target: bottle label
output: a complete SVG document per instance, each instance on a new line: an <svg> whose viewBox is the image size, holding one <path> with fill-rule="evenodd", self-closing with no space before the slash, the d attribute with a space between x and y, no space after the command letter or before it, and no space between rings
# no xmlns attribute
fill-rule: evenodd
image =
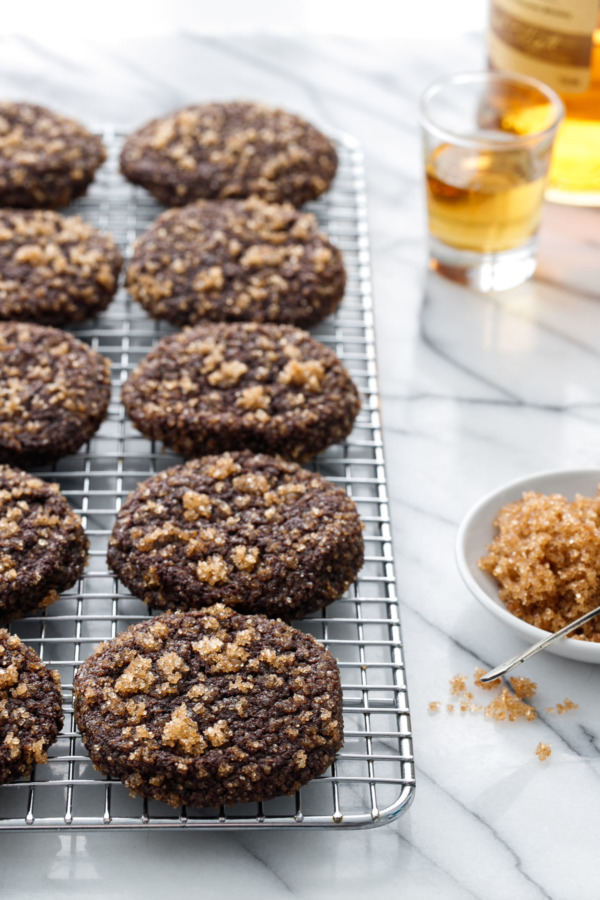
<svg viewBox="0 0 600 900"><path fill-rule="evenodd" d="M592 37L598 14L598 0L499 0L490 0L489 57L494 68L520 72L540 79L562 93L575 93L584 91L589 87Z"/></svg>

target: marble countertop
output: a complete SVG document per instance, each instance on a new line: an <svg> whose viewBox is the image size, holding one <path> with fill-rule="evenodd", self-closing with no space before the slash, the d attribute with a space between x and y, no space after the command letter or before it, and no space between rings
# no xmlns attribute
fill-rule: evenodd
<svg viewBox="0 0 600 900"><path fill-rule="evenodd" d="M600 829L600 668L541 653L521 669L538 683L538 720L499 724L479 716L446 713L451 676L495 665L525 645L474 601L459 579L452 553L456 530L464 513L479 497L504 482L541 469L600 465L600 212L548 207L544 218L539 269L535 280L507 294L483 297L426 274L425 237L416 98L426 83L443 73L481 67L484 53L480 34L445 43L417 41L373 44L338 39L206 38L183 32L177 36L99 45L84 41L60 50L24 37L1 38L0 96L37 101L90 122L113 122L130 126L190 101L243 95L287 107L322 125L347 131L362 141L366 157L383 419L417 769L417 789L413 807L398 821L370 831L226 834L2 834L0 844L5 862L0 881L4 898L38 897L161 897L183 891L185 896L306 897L380 898L518 900L595 900L599 895L596 839ZM544 711L569 696L579 707L561 716ZM534 755L538 741L552 744L552 757L543 764ZM427 711L432 699L445 707L435 716Z"/></svg>

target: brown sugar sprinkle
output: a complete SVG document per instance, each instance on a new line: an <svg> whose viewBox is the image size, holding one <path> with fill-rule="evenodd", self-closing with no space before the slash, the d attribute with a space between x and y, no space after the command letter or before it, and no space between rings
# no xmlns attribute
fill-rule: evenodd
<svg viewBox="0 0 600 900"><path fill-rule="evenodd" d="M461 695L466 689L466 684L467 676L459 674L450 679L450 691L451 695L456 696Z"/></svg>
<svg viewBox="0 0 600 900"><path fill-rule="evenodd" d="M537 684L526 677L514 677L509 679L512 687L517 697L520 699L530 698L534 696L537 690Z"/></svg>
<svg viewBox="0 0 600 900"><path fill-rule="evenodd" d="M541 762L549 758L551 754L551 745L543 742L539 742L537 746L535 751L536 755Z"/></svg>
<svg viewBox="0 0 600 900"><path fill-rule="evenodd" d="M486 718L492 718L498 721L503 721L507 719L510 721L515 721L520 718L524 718L530 720L537 718L537 710L525 703L512 693L506 687L501 690L499 695L495 698L485 707L484 714Z"/></svg>
<svg viewBox="0 0 600 900"><path fill-rule="evenodd" d="M600 604L600 495L591 498L578 495L572 503L560 494L547 495L525 491L521 500L502 507L494 523L499 532L488 548L488 554L479 560L479 567L492 575L500 584L499 596L511 613L544 630L554 632ZM572 637L600 643L600 621L596 618L583 625Z"/></svg>
<svg viewBox="0 0 600 900"><path fill-rule="evenodd" d="M524 701L533 697L537 690L537 684L525 676L510 678L511 689L505 686L501 688L501 679L497 679L491 683L481 683L481 677L486 670L477 667L473 679L475 686L487 691L500 686L500 692L493 697L487 705L483 706L475 702L474 694L468 688L468 677L459 673L449 680L449 694L459 699L459 704L446 704L446 711L451 714L457 706L461 713L477 714L483 711L485 718L497 721L516 721L521 718L531 722L538 717L537 709ZM553 707L546 707L546 712L551 713L557 712L561 714L570 710L578 708L578 704L565 697L564 703L560 703ZM438 713L443 705L438 701L431 701L429 705L429 713Z"/></svg>

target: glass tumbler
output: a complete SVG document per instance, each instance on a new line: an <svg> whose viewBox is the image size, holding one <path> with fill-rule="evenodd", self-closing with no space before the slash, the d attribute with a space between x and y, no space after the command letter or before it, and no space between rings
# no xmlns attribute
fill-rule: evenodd
<svg viewBox="0 0 600 900"><path fill-rule="evenodd" d="M482 291L509 289L525 281L536 270L537 234L554 138L564 112L562 101L553 90L536 79L501 72L462 73L434 82L423 93L420 103L420 118L423 140L429 235L430 267L441 274Z"/></svg>

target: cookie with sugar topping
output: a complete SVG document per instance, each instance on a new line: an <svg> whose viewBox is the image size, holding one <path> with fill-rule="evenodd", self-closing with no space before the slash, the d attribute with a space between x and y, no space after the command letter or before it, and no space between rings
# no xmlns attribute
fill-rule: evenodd
<svg viewBox="0 0 600 900"><path fill-rule="evenodd" d="M28 467L48 462L74 452L93 435L105 417L110 398L110 362L96 351L70 334L52 327L28 323L0 322L0 462Z"/></svg>
<svg viewBox="0 0 600 900"><path fill-rule="evenodd" d="M343 594L362 566L364 553L361 523L355 504L343 490L327 482L322 476L279 458L244 451L204 457L156 474L138 486L119 511L109 544L108 563L125 585L156 609L194 609L220 601L243 613L258 613L290 619L299 618L332 602Z"/></svg>
<svg viewBox="0 0 600 900"><path fill-rule="evenodd" d="M340 251L320 232L314 215L297 211L291 204L272 204L253 197L245 200L202 201L164 212L138 240L127 273L127 288L154 318L165 319L178 326L194 324L202 320L223 321L268 321L292 324L307 328L317 323L335 310L344 296L345 272Z"/></svg>
<svg viewBox="0 0 600 900"><path fill-rule="evenodd" d="M344 439L349 433L360 407L358 392L350 376L334 352L302 330L286 325L238 322L198 325L162 339L134 370L122 388L122 400L129 415L138 429L149 438L160 440L184 456L190 457L229 450L248 449L258 452L276 453L298 461L309 460L331 444Z"/></svg>
<svg viewBox="0 0 600 900"><path fill-rule="evenodd" d="M337 169L337 154L331 141L305 120L284 110L250 102L234 101L190 106L151 121L128 137L121 153L121 171L129 180L146 188L161 202L168 206L180 206L197 199L227 199L256 195L270 202L289 202L297 206L314 199L328 189Z"/></svg>
<svg viewBox="0 0 600 900"><path fill-rule="evenodd" d="M0 631L0 783L12 782L20 777L29 775L36 764L46 763L48 749L56 741L63 722L60 681L57 671L47 669L37 653L4 628Z"/></svg>
<svg viewBox="0 0 600 900"><path fill-rule="evenodd" d="M74 717L94 766L107 777L120 779L133 793L175 805L183 804L200 807L264 800L291 793L327 770L343 742L342 701L339 671L334 658L316 639L284 623L261 616L243 616L220 603L203 611L171 612L137 623L101 646L80 666L74 680Z"/></svg>
<svg viewBox="0 0 600 900"><path fill-rule="evenodd" d="M82 321L105 309L113 298L122 261L121 255L112 238L99 232L78 216L65 217L51 210L18 210L2 209L0 213L0 319L54 325Z"/></svg>
<svg viewBox="0 0 600 900"><path fill-rule="evenodd" d="M0 206L26 208L59 208L67 205L74 199L84 194L106 155L101 139L79 123L40 106L28 103L0 102Z"/></svg>
<svg viewBox="0 0 600 900"><path fill-rule="evenodd" d="M71 587L81 575L86 564L89 544L80 518L73 510L57 485L30 475L22 470L0 464L0 622L4 623L27 615L54 602L61 592Z"/></svg>

